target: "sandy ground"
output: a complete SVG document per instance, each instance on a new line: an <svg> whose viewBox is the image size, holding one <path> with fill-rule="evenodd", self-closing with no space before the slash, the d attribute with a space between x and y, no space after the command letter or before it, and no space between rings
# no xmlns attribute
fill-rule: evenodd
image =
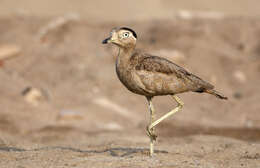
<svg viewBox="0 0 260 168"><path fill-rule="evenodd" d="M61 13L44 14L14 13L6 8L0 19L0 55L2 45L13 45L20 50L19 56L9 60L4 61L0 68L0 167L15 167L20 168L43 167L133 167L228 168L260 168L260 96L260 43L258 38L260 33L260 21L256 18L220 15L216 15L212 18L204 18L201 14L192 19L186 15L170 15L153 19L153 15L148 19L136 16L132 18L110 20L107 16L102 20L99 15L93 13L94 19L87 20L88 14L57 16ZM149 115L146 101L144 97L135 95L126 90L118 80L114 68L116 48L102 45L101 42L113 27L121 25L132 27L138 34L138 47L157 55L164 56L214 84L218 90L229 97L228 101L219 100L212 96L204 94L188 93L180 95L185 104L183 110L159 125L156 130L158 137L155 148L157 153L152 159L148 155L149 140L145 133L145 128L148 122ZM158 97L153 100L158 118L176 105L169 97ZM22 95L28 86L38 89L42 94L35 104ZM7 5L12 5L13 1L1 1ZM164 8L158 6L158 17ZM23 1L35 6L31 1ZM15 8L20 7L20 2L16 4ZM64 6L63 11L69 11Z"/></svg>

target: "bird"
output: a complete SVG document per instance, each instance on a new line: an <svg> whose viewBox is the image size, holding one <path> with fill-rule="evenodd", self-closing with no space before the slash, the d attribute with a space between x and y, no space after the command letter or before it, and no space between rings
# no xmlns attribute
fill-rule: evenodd
<svg viewBox="0 0 260 168"><path fill-rule="evenodd" d="M112 29L109 37L102 41L103 44L113 44L118 47L118 54L116 58L116 73L119 79L128 90L136 94L145 96L148 102L150 114L150 122L146 129L147 134L150 139L150 156L154 156L154 142L156 141L155 128L158 124L170 116L171 116L183 108L184 104L176 94L187 92L207 93L215 96L220 99L228 99L226 96L215 90L213 85L203 80L199 77L191 73L180 66L162 57L152 55L136 48L137 36L136 32L132 29L127 27L117 27ZM155 111L152 102L152 98L156 96L165 96L168 95L174 99L177 103L178 106L155 121Z"/></svg>

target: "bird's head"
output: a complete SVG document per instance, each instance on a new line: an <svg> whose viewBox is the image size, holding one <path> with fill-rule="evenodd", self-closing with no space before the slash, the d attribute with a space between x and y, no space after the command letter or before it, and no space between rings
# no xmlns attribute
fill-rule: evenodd
<svg viewBox="0 0 260 168"><path fill-rule="evenodd" d="M109 37L102 41L103 44L112 43L122 48L128 48L135 47L136 43L137 37L136 33L131 29L126 27L122 27L120 28L116 28L112 29L111 34L110 32L110 37Z"/></svg>

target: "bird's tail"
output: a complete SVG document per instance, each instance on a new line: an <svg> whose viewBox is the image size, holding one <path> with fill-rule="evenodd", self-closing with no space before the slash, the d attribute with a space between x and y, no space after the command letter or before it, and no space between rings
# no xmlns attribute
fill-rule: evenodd
<svg viewBox="0 0 260 168"><path fill-rule="evenodd" d="M211 94L217 97L218 98L227 100L229 98L220 93L215 90L211 89L213 90L205 90L204 92Z"/></svg>

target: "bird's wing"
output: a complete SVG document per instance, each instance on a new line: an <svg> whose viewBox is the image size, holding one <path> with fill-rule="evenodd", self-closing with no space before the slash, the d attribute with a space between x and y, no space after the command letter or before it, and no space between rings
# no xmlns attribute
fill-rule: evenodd
<svg viewBox="0 0 260 168"><path fill-rule="evenodd" d="M148 54L142 54L142 56L139 60L135 68L137 70L142 70L156 72L162 73L170 75L176 75L176 77L183 79L188 80L197 85L199 87L200 85L202 89L212 89L215 87L197 76L189 72L183 68L172 62L164 58L156 56L152 56Z"/></svg>

